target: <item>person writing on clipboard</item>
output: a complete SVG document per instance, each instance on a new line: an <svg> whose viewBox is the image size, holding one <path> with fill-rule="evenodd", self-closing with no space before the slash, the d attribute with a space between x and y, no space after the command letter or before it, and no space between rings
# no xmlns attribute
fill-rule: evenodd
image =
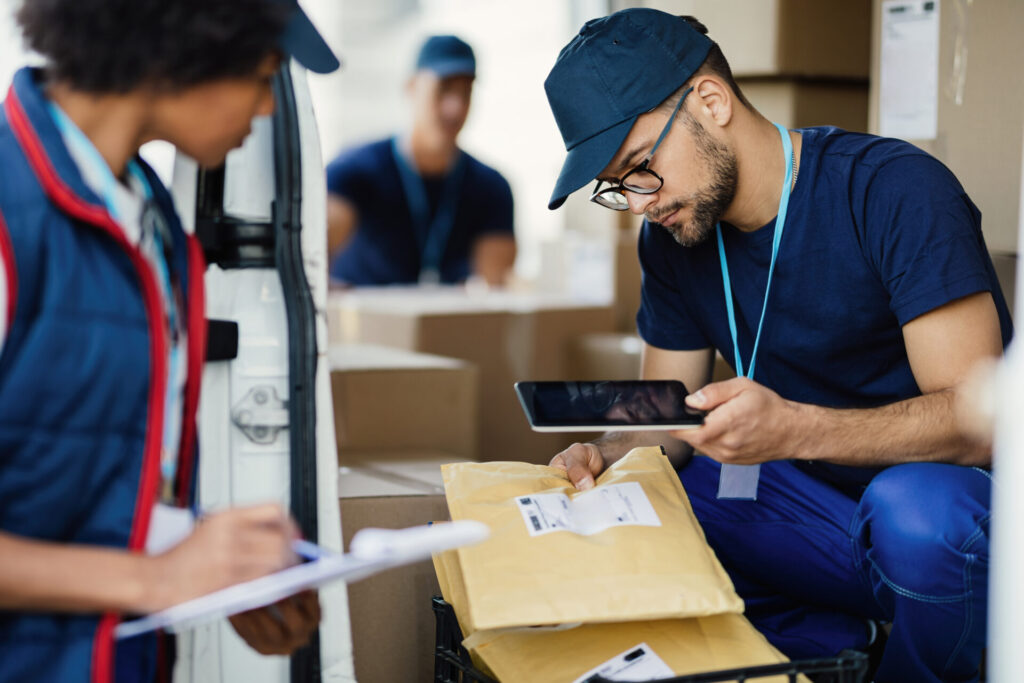
<svg viewBox="0 0 1024 683"><path fill-rule="evenodd" d="M351 286L460 283L476 275L491 285L502 285L512 267L516 252L513 230L513 200L508 182L496 171L460 149L456 141L469 113L476 66L472 47L453 35L431 36L420 49L415 72L406 87L412 102L412 126L408 133L347 150L327 166L329 252L332 258L330 272L333 283Z"/></svg>
<svg viewBox="0 0 1024 683"><path fill-rule="evenodd" d="M137 152L148 140L165 139L206 167L216 167L249 134L252 118L273 112L272 78L289 55L316 72L334 70L337 60L294 0L25 0L16 14L28 46L45 59L44 67L19 70L0 110L0 681L152 681L165 678L173 662L152 633L115 643L112 632L123 617L157 611L294 564L295 524L278 504L213 512L190 530L197 471L195 416L205 352L204 261L197 239L184 232L166 188ZM307 642L320 619L316 594L308 593L231 618L237 632L261 654L289 654Z"/></svg>
<svg viewBox="0 0 1024 683"><path fill-rule="evenodd" d="M955 390L976 362L999 355L1013 334L1009 314L982 236L979 212L951 172L938 161L908 143L825 127L790 130L766 120L744 97L722 52L697 20L646 9L631 9L587 22L559 56L544 86L569 153L548 206L555 209L574 191L595 182L590 199L603 206L646 216L638 247L644 275L638 327L645 344L642 366L644 379L679 379L690 389L689 406L707 411L704 426L670 433L622 432L571 447L552 460L581 490L593 486L594 476L634 446L662 444L672 458L709 542L733 579L750 619L778 649L793 658L832 657L848 646L880 653L875 682L977 681L986 635L991 452L957 432L953 410ZM716 348L736 370L737 379L708 384ZM884 647L878 622L891 622L892 630Z"/></svg>

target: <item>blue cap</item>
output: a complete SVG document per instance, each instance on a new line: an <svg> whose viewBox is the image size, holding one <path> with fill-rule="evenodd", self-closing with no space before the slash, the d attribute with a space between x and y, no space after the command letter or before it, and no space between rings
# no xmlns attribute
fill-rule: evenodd
<svg viewBox="0 0 1024 683"><path fill-rule="evenodd" d="M656 107L687 81L701 67L713 42L682 18L652 9L637 8L623 10L608 16L588 21L560 53L544 84L547 96L568 153L549 201L549 210L562 205L568 195L592 181L609 163L627 136L638 116Z"/></svg>
<svg viewBox="0 0 1024 683"><path fill-rule="evenodd" d="M443 78L462 75L475 76L475 69L476 65L473 50L467 43L453 35L436 35L427 39L420 50L416 64L416 70L428 70Z"/></svg>
<svg viewBox="0 0 1024 683"><path fill-rule="evenodd" d="M290 6L290 15L285 28L279 40L279 44L284 53L292 57L305 68L316 73L329 73L340 67L340 62L300 6L297 0L273 0Z"/></svg>

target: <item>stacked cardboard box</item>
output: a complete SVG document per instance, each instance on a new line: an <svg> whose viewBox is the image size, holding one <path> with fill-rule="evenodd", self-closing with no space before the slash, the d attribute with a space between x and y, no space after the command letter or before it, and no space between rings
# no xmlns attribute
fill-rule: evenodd
<svg viewBox="0 0 1024 683"><path fill-rule="evenodd" d="M961 2L933 4L939 20L937 63L928 67L937 70L936 135L934 139L910 139L913 143L939 158L954 172L983 215L983 228L988 248L1010 255L1016 254L1018 227L1022 218L1022 180L1024 176L1024 88L1014 74L1017 65L1024 63L1024 4L1018 0L990 0L981 5ZM880 128L881 83L883 71L900 65L883 62L881 52L882 0L875 0L871 93L871 131L885 133ZM886 10L921 10L921 0L909 0L905 3L885 4Z"/></svg>
<svg viewBox="0 0 1024 683"><path fill-rule="evenodd" d="M353 453L374 453L435 450L465 459L477 458L477 428L479 381L476 367L466 361L374 345L358 344L342 344L330 347L329 355L339 463L349 464Z"/></svg>
<svg viewBox="0 0 1024 683"><path fill-rule="evenodd" d="M854 131L867 131L868 79L870 66L871 0L847 0L843 2L822 2L818 0L646 0L642 2L622 2L623 6L647 6L678 15L693 15L708 27L710 37L720 45L738 82L751 103L768 118L790 128L820 125L834 125Z"/></svg>
<svg viewBox="0 0 1024 683"><path fill-rule="evenodd" d="M455 288L420 289L410 288L366 289L333 295L329 301L328 315L331 339L338 341L379 344L460 359L474 364L479 369L479 457L483 460L515 460L546 464L558 452L576 440L585 440L589 435L539 434L531 431L513 391L514 381L570 379L569 361L572 340L582 334L612 330L614 313L609 305L589 303L558 296L526 295L495 292L477 295Z"/></svg>
<svg viewBox="0 0 1024 683"><path fill-rule="evenodd" d="M431 597L440 591L431 562L422 562L394 569L351 584L348 588L356 679L365 683L433 680L434 626L433 617L428 606ZM431 452L409 452L389 454L375 452L364 456L368 463L341 468L338 482L343 540L346 549L355 532L367 527L402 528L449 519L439 466L462 459ZM353 453L352 462L358 461L360 456Z"/></svg>

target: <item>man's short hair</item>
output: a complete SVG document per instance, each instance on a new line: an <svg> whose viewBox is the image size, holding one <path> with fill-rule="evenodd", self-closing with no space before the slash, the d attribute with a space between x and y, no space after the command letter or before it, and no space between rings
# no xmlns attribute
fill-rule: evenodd
<svg viewBox="0 0 1024 683"><path fill-rule="evenodd" d="M717 42L713 42L705 59L694 75L714 75L722 79L730 88L738 99L748 108L753 108L733 76L730 65ZM660 107L674 109L676 103L688 86L689 80L662 103ZM700 33L707 35L708 31L707 27L693 16L680 16L683 20ZM685 109L681 109L679 114L685 116Z"/></svg>
<svg viewBox="0 0 1024 683"><path fill-rule="evenodd" d="M214 80L251 74L275 48L290 15L287 3L264 0L26 0L16 15L28 47L47 58L49 76L81 91L99 94L125 93L142 86L173 91Z"/></svg>

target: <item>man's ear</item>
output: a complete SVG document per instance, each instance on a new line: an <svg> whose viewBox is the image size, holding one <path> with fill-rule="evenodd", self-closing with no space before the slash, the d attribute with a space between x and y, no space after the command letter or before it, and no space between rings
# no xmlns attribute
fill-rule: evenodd
<svg viewBox="0 0 1024 683"><path fill-rule="evenodd" d="M725 127L731 120L737 100L732 90L723 80L713 75L698 76L693 83L696 103L700 108L700 114L720 127Z"/></svg>

